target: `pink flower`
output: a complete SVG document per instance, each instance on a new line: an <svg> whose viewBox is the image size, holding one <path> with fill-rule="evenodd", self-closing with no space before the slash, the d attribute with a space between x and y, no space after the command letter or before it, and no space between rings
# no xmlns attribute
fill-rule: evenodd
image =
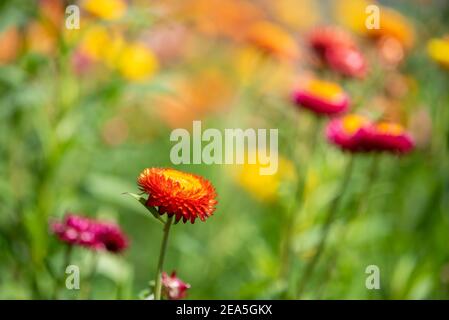
<svg viewBox="0 0 449 320"><path fill-rule="evenodd" d="M399 124L391 122L381 122L373 124L370 120L362 116L354 114L350 114L330 121L326 129L327 138L333 144L337 145L340 149L352 152L386 152L404 154L413 150L415 145L414 141L410 134Z"/></svg>
<svg viewBox="0 0 449 320"><path fill-rule="evenodd" d="M104 250L115 253L121 252L128 247L128 241L125 235L117 225L111 223L107 223L77 215L69 214L60 222L55 222L51 224L51 228L54 234L62 241L70 245L79 245L94 250Z"/></svg>
<svg viewBox="0 0 449 320"><path fill-rule="evenodd" d="M170 300L177 300L185 298L187 294L187 291L190 287L190 285L184 282L180 279L176 277L176 273L174 270L169 277L166 272L162 272L162 282L163 290L162 292L165 297Z"/></svg>
<svg viewBox="0 0 449 320"><path fill-rule="evenodd" d="M361 53L357 49L353 48L343 47L336 47L326 51L325 57L328 64L330 68L336 71L345 76L349 77L360 78L365 78L367 71L367 65L365 59Z"/></svg>
<svg viewBox="0 0 449 320"><path fill-rule="evenodd" d="M296 90L293 94L293 99L296 104L314 112L318 114L329 115L337 114L346 111L349 105L349 98L340 86L334 83L315 80L310 80L305 87Z"/></svg>
<svg viewBox="0 0 449 320"><path fill-rule="evenodd" d="M351 77L362 78L367 74L367 65L366 61L350 35L342 29L334 27L320 27L312 31L308 40L310 46L321 59L325 63L333 70L345 76Z"/></svg>
<svg viewBox="0 0 449 320"><path fill-rule="evenodd" d="M339 118L332 119L328 124L326 130L327 139L332 143L336 145L341 149L347 151L354 152L367 151L365 143L366 131L371 125L371 122L366 118L360 115L354 114L350 114Z"/></svg>
<svg viewBox="0 0 449 320"><path fill-rule="evenodd" d="M330 49L338 47L355 47L355 43L350 35L345 31L343 29L331 26L316 27L309 35L308 41L310 45L321 58L325 58L325 53Z"/></svg>
<svg viewBox="0 0 449 320"><path fill-rule="evenodd" d="M410 134L399 124L392 122L379 122L371 127L367 132L365 139L365 143L370 150L377 151L381 151L404 154L409 152L413 150L415 146L414 140Z"/></svg>

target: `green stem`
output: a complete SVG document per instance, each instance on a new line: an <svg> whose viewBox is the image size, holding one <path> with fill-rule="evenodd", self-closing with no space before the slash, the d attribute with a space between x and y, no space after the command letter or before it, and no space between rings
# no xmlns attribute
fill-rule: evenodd
<svg viewBox="0 0 449 320"><path fill-rule="evenodd" d="M162 278L163 266L168 240L169 233L171 225L173 220L173 216L168 218L163 229L164 233L160 251L159 259L158 263L157 270L155 285L155 290L154 297L155 295L155 300L161 300Z"/></svg>
<svg viewBox="0 0 449 320"><path fill-rule="evenodd" d="M360 198L357 208L358 209L354 212L358 215L362 214L364 210L365 211L368 210L369 198L369 194L370 196L372 186L373 186L378 174L380 162L381 162L381 156L376 154L372 157L368 175L367 181L365 181L364 191L360 194Z"/></svg>
<svg viewBox="0 0 449 320"><path fill-rule="evenodd" d="M85 288L84 292L85 300L88 300L92 298L92 286L95 276L97 272L98 265L98 261L99 257L97 252L93 252L90 264L89 273L86 279L84 288Z"/></svg>
<svg viewBox="0 0 449 320"><path fill-rule="evenodd" d="M283 242L283 246L281 254L281 259L280 278L283 279L288 275L290 265L292 250L292 239L294 235L294 227L296 223L298 209L304 194L304 190L307 178L308 168L305 161L301 162L298 156L293 153L295 160L297 176L301 170L305 173L299 177L295 189L293 202L287 214L285 229L285 237ZM311 127L310 134L308 141L308 148L307 148L309 156L308 163L312 162L321 127L321 119L316 119ZM292 151L296 151L294 147ZM303 163L302 169L301 167L301 163Z"/></svg>
<svg viewBox="0 0 449 320"><path fill-rule="evenodd" d="M325 248L329 234L330 228L337 212L338 212L339 205L348 185L354 165L354 157L352 155L346 168L344 177L342 180L339 191L336 196L331 203L324 223L323 230L323 235L319 243L315 254L308 264L306 265L302 280L298 285L297 296L300 297L306 286L308 280L310 280L312 274Z"/></svg>

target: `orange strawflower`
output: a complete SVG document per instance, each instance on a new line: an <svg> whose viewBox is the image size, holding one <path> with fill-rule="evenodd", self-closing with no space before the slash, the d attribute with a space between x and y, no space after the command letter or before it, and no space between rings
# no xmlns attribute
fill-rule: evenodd
<svg viewBox="0 0 449 320"><path fill-rule="evenodd" d="M249 28L246 40L265 52L281 59L293 60L298 58L299 54L299 48L294 38L285 30L280 26L267 21L261 21L254 24Z"/></svg>
<svg viewBox="0 0 449 320"><path fill-rule="evenodd" d="M189 220L193 224L198 216L202 222L215 212L216 199L217 195L213 186L208 180L196 175L168 168L146 168L139 176L137 180L140 190L148 194L148 199L145 206L154 207L158 207L159 214L167 213L168 217L175 216L176 223L182 218L184 223Z"/></svg>

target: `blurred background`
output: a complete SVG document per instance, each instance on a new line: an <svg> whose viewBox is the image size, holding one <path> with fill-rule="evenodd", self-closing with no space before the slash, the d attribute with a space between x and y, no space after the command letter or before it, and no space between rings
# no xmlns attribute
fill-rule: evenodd
<svg viewBox="0 0 449 320"><path fill-rule="evenodd" d="M0 10L0 299L54 299L54 288L64 275L64 247L50 231L49 223L71 212L117 223L131 240L128 250L118 255L102 252L96 255L84 248L75 248L71 262L81 268L81 290L61 290L57 299L137 299L155 275L162 233L161 226L139 203L123 192L137 192L136 177L146 167L172 167L204 176L215 186L219 202L215 215L205 222L175 225L171 231L165 269L190 284L188 299L445 299L449 297L449 74L449 2L441 0L379 1L382 28L375 35L364 27L366 5L375 3L361 0L329 1L295 0L198 0L184 1L104 0L88 1L38 0L2 0ZM327 212L350 155L327 143L323 130L327 120L294 106L290 97L297 84L315 76L340 84L352 98L351 110L401 123L415 137L416 150L402 157L387 154L354 156L354 171L328 235L326 247L312 274L304 280L305 267L316 254ZM203 120L203 128L279 128L280 169L275 176L259 176L258 165L173 165L170 161L170 131L176 128L192 129L192 120ZM368 62L370 71L362 80L344 77L323 67L310 49L306 37L316 26L339 26L351 35ZM377 265L380 270L380 290L366 290L366 266ZM66 6L74 4L80 7L80 29L66 29ZM295 189L298 181L304 181L300 199ZM96 272L87 282L86 277L97 261ZM437 46L429 46L430 41L439 41Z"/></svg>

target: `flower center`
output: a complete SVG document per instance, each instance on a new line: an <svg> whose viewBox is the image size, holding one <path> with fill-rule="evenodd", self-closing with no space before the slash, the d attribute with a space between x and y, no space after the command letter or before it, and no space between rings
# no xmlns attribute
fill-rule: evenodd
<svg viewBox="0 0 449 320"><path fill-rule="evenodd" d="M367 119L361 116L357 115L348 115L346 116L345 116L342 122L343 127L344 131L348 133L348 134L352 134L354 133L362 127L368 124L369 122Z"/></svg>
<svg viewBox="0 0 449 320"><path fill-rule="evenodd" d="M341 88L341 87L334 83L317 80L313 80L308 83L307 90L312 94L324 99L329 100L335 100L339 99L343 96L343 92Z"/></svg>
<svg viewBox="0 0 449 320"><path fill-rule="evenodd" d="M381 133L386 134L393 135L397 136L403 134L404 130L404 129L401 125L394 123L383 122L376 125L376 129Z"/></svg>
<svg viewBox="0 0 449 320"><path fill-rule="evenodd" d="M197 190L201 188L201 184L199 180L195 177L189 174L175 170L171 169L167 169L162 172L162 174L165 178L175 182L179 183L182 189L187 190Z"/></svg>

